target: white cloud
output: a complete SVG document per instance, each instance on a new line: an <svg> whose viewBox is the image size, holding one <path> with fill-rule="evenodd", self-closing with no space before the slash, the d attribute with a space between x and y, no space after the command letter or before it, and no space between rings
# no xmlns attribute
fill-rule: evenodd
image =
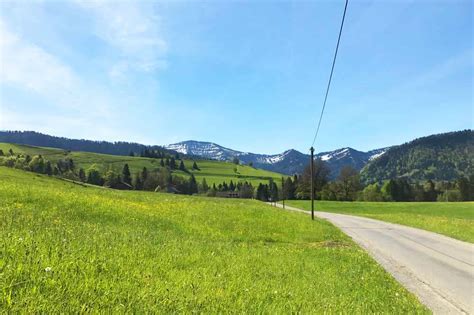
<svg viewBox="0 0 474 315"><path fill-rule="evenodd" d="M112 99L106 93L81 78L72 68L55 56L37 45L31 43L25 39L9 30L6 24L0 18L0 93L4 88L12 87L19 89L26 94L31 93L38 99L38 103L44 102L64 114L63 121L73 125L70 121L77 120L81 117L87 117L91 121L102 121L113 118L114 113L110 106ZM2 112L2 127L7 123L5 116L8 110L14 110L18 113L22 113L24 108L33 106L36 104L12 104L11 100L1 95L0 100L0 108ZM16 122L17 128L24 127L24 123L20 123L21 117L15 116L10 112L9 128L13 128ZM23 118L23 122L41 121L37 114L32 116ZM38 126L32 123L28 129Z"/></svg>
<svg viewBox="0 0 474 315"><path fill-rule="evenodd" d="M0 67L1 74L0 79L0 83L4 84L19 85L34 92L50 99L60 104L64 104L73 90L79 83L79 79L76 77L71 69L62 63L56 58L39 47L28 43L15 34L11 33L6 27L4 23L0 20Z"/></svg>
<svg viewBox="0 0 474 315"><path fill-rule="evenodd" d="M91 13L94 18L94 34L109 45L118 50L118 60L112 67L108 73L113 77L120 76L129 71L152 72L166 67L166 63L165 56L168 49L167 43L163 38L160 28L160 17L155 12L153 4L145 2L119 1L100 1L76 0L77 4L84 9Z"/></svg>

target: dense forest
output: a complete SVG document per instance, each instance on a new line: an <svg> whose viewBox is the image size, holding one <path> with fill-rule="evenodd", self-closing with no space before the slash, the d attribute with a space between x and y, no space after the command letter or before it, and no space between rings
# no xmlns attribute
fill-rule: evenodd
<svg viewBox="0 0 474 315"><path fill-rule="evenodd" d="M461 176L468 177L474 173L474 130L465 130L463 131L446 133L420 138L402 145L396 146L389 149L385 154L369 163L361 172L361 178L364 183L380 183L385 180L392 179L400 179L404 178L411 181L442 180L454 180Z"/></svg>
<svg viewBox="0 0 474 315"><path fill-rule="evenodd" d="M176 152L165 149L160 146L146 146L142 144L126 142L117 142L97 141L78 139L70 139L62 137L56 137L32 131L0 131L0 142L14 143L21 144L57 148L74 151L81 151L98 153L116 155L129 155L131 151L137 154L145 151L152 152L159 152L162 154L166 153L171 154L175 154Z"/></svg>

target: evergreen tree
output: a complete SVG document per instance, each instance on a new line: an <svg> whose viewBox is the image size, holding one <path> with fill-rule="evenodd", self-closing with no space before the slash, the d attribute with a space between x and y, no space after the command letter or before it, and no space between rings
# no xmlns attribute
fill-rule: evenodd
<svg viewBox="0 0 474 315"><path fill-rule="evenodd" d="M160 166L163 167L165 166L163 158L161 158L160 162Z"/></svg>
<svg viewBox="0 0 474 315"><path fill-rule="evenodd" d="M239 157L234 157L232 161L232 162L237 165L241 162L240 161L238 158Z"/></svg>
<svg viewBox="0 0 474 315"><path fill-rule="evenodd" d="M235 186L232 180L231 179L229 186L229 191L231 191L231 192L235 190Z"/></svg>
<svg viewBox="0 0 474 315"><path fill-rule="evenodd" d="M253 186L246 181L240 188L239 193L240 191L240 198L252 198L254 193L254 189Z"/></svg>
<svg viewBox="0 0 474 315"><path fill-rule="evenodd" d="M187 172L186 171L186 170L183 160L180 161L179 170Z"/></svg>
<svg viewBox="0 0 474 315"><path fill-rule="evenodd" d="M143 174L141 174L137 172L134 177L133 184L134 189L137 190L141 190L143 189L143 185L142 178L141 180Z"/></svg>
<svg viewBox="0 0 474 315"><path fill-rule="evenodd" d="M437 196L438 194L435 188L435 186L434 182L430 179L425 183L423 188L424 190L424 200L427 201L435 201L437 200Z"/></svg>
<svg viewBox="0 0 474 315"><path fill-rule="evenodd" d="M79 173L78 175L81 182L85 182L86 180L86 176L85 172L83 168L81 168L79 169Z"/></svg>
<svg viewBox="0 0 474 315"><path fill-rule="evenodd" d="M165 161L165 166L169 167L170 165L170 161L168 157L167 157Z"/></svg>
<svg viewBox="0 0 474 315"><path fill-rule="evenodd" d="M195 170L199 170L199 168L195 160L193 163L192 169Z"/></svg>
<svg viewBox="0 0 474 315"><path fill-rule="evenodd" d="M125 164L122 171L122 178L123 182L127 183L127 184L131 185L131 180L132 182L130 170L128 164Z"/></svg>
<svg viewBox="0 0 474 315"><path fill-rule="evenodd" d="M50 161L47 161L45 167L45 174L49 175L50 176L51 176L53 172L52 167Z"/></svg>
<svg viewBox="0 0 474 315"><path fill-rule="evenodd" d="M198 193L198 186L195 178L193 174L191 174L189 181L189 194L193 194Z"/></svg>
<svg viewBox="0 0 474 315"><path fill-rule="evenodd" d="M13 150L10 148L9 151L10 156L13 156L14 154Z"/></svg>
<svg viewBox="0 0 474 315"><path fill-rule="evenodd" d="M129 154L129 156L134 157L135 155L133 151L130 151Z"/></svg>
<svg viewBox="0 0 474 315"><path fill-rule="evenodd" d="M3 150L0 149L0 156L4 156L4 154Z"/></svg>
<svg viewBox="0 0 474 315"><path fill-rule="evenodd" d="M92 168L88 170L87 175L87 183L91 184L96 185L102 186L103 182L102 178L99 171L95 169Z"/></svg>
<svg viewBox="0 0 474 315"><path fill-rule="evenodd" d="M69 158L65 160L65 169L66 171L73 170L74 170L75 166L73 160L70 158Z"/></svg>
<svg viewBox="0 0 474 315"><path fill-rule="evenodd" d="M53 169L53 175L58 176L60 172L59 173L59 169L55 166Z"/></svg>
<svg viewBox="0 0 474 315"><path fill-rule="evenodd" d="M277 201L279 198L278 189L277 184L272 180L274 179L270 179L268 187L268 193L269 199L270 197L272 201Z"/></svg>
<svg viewBox="0 0 474 315"><path fill-rule="evenodd" d="M169 162L169 166L171 170L177 169L176 168L176 161L174 157L171 157L170 161Z"/></svg>
<svg viewBox="0 0 474 315"><path fill-rule="evenodd" d="M457 186L461 195L462 202L463 201L469 201L470 199L470 189L469 180L466 178L462 176L463 177L458 178L457 182Z"/></svg>
<svg viewBox="0 0 474 315"><path fill-rule="evenodd" d="M208 192L209 188L209 187L205 178L203 178L201 186L202 190L204 193Z"/></svg>
<svg viewBox="0 0 474 315"><path fill-rule="evenodd" d="M142 184L143 183L147 180L148 176L148 171L146 167L143 167L142 171L140 175L141 179Z"/></svg>

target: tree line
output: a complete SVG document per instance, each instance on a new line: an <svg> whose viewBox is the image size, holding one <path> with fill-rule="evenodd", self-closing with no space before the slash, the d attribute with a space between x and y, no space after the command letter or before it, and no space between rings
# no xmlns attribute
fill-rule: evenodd
<svg viewBox="0 0 474 315"><path fill-rule="evenodd" d="M435 181L431 180L423 181L411 181L407 178L399 178L387 180L380 183L374 183L363 186L359 172L350 166L346 166L342 168L337 178L333 181L329 181L329 169L324 161L319 159L314 161L314 191L316 199L324 200L347 201L474 201L474 174L468 177L462 176L453 181ZM282 199L310 199L311 195L311 174L309 164L301 176L288 177L282 184L282 192L279 197Z"/></svg>
<svg viewBox="0 0 474 315"><path fill-rule="evenodd" d="M160 168L149 171L146 167L132 175L128 164L124 164L121 170L110 167L104 172L93 166L86 170L77 168L72 158L64 158L53 163L40 155L31 156L23 154L15 154L11 148L7 154L0 150L0 165L17 168L43 174L65 178L90 184L118 189L127 189L168 192L180 194L200 194L212 197L225 197L227 192L241 198L253 198L263 201L269 201L299 199L311 199L311 174L309 164L301 175L296 175L282 179L280 185L270 178L268 184L261 183L256 187L246 181L215 184L209 186L205 178L199 184L194 175L186 167L182 159L178 160L179 156L163 156L160 160ZM330 170L324 161L317 159L314 163L314 192L316 199L323 200L351 201L474 201L474 175L467 177L460 176L456 181L438 181L428 180L424 182L411 182L405 178L392 179L379 183L363 185L358 171L349 166L343 167L335 181L329 181ZM173 173L176 169L191 175L187 178ZM192 166L192 170L200 170L195 160Z"/></svg>

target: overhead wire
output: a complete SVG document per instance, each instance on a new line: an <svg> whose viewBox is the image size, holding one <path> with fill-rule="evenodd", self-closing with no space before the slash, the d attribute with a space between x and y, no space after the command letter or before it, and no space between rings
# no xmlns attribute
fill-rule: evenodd
<svg viewBox="0 0 474 315"><path fill-rule="evenodd" d="M330 74L328 82L324 100L321 112L317 126L316 130L311 147L313 147L317 139L319 132L324 113L331 84L336 61L340 42L343 28L347 9L348 4L348 0L346 0L343 14L339 32L337 43L334 55Z"/></svg>

